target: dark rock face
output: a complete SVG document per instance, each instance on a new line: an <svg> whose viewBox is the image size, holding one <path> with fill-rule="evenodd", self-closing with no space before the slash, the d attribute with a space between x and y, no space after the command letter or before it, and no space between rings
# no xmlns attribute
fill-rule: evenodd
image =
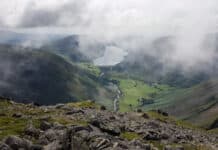
<svg viewBox="0 0 218 150"><path fill-rule="evenodd" d="M216 119L212 124L210 127L210 129L213 129L218 128L218 119Z"/></svg>

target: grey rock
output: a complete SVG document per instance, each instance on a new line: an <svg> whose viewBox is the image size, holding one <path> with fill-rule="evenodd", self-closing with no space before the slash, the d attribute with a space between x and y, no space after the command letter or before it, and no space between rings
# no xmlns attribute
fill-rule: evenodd
<svg viewBox="0 0 218 150"><path fill-rule="evenodd" d="M24 134L35 138L38 138L40 134L41 133L39 129L36 129L33 125L29 125L28 127L24 129Z"/></svg>
<svg viewBox="0 0 218 150"><path fill-rule="evenodd" d="M95 139L93 139L93 141L91 143L90 148L94 150L99 150L104 149L110 147L112 147L113 146L109 139L101 138L103 137L99 137Z"/></svg>
<svg viewBox="0 0 218 150"><path fill-rule="evenodd" d="M86 143L89 139L89 134L92 130L91 128L87 126L88 127L82 126L72 126L70 127L66 130L65 131L63 135L62 142L63 140L63 149L69 150L73 149L71 150L77 149L86 150L86 149L88 150L88 144Z"/></svg>
<svg viewBox="0 0 218 150"><path fill-rule="evenodd" d="M57 109L60 109L64 107L66 105L64 104L59 104L55 105L56 110Z"/></svg>
<svg viewBox="0 0 218 150"><path fill-rule="evenodd" d="M37 143L44 145L46 145L54 141L59 139L63 136L64 132L65 131L60 130L48 129L50 130L46 130L43 134L41 134L39 138L39 142Z"/></svg>
<svg viewBox="0 0 218 150"><path fill-rule="evenodd" d="M72 150L70 149L64 149L62 145L62 142L61 142L57 140L55 141L54 141L43 147L43 150Z"/></svg>
<svg viewBox="0 0 218 150"><path fill-rule="evenodd" d="M160 134L158 132L154 131L148 131L146 135L144 136L144 140L146 140L151 141L149 140L156 141L161 140Z"/></svg>
<svg viewBox="0 0 218 150"><path fill-rule="evenodd" d="M175 150L184 150L186 149L182 146L177 146L176 145Z"/></svg>
<svg viewBox="0 0 218 150"><path fill-rule="evenodd" d="M152 149L152 145L150 144L145 144L141 141L137 140L132 140L130 144L134 146L139 148L140 149L147 150L151 150Z"/></svg>
<svg viewBox="0 0 218 150"><path fill-rule="evenodd" d="M7 144L0 142L0 150L12 150Z"/></svg>
<svg viewBox="0 0 218 150"><path fill-rule="evenodd" d="M53 128L56 130L62 130L66 129L66 126L63 125L57 122L56 122L54 123L53 124Z"/></svg>
<svg viewBox="0 0 218 150"><path fill-rule="evenodd" d="M113 126L107 123L104 123L103 121L96 119L92 119L94 120L90 121L90 125L91 124L96 127L98 128L103 132L105 132L111 135L115 136L119 136L121 132L120 128L119 127L115 125Z"/></svg>
<svg viewBox="0 0 218 150"><path fill-rule="evenodd" d="M160 138L166 140L170 138L170 135L166 133L161 133L160 136Z"/></svg>
<svg viewBox="0 0 218 150"><path fill-rule="evenodd" d="M32 143L30 141L23 139L20 138L15 136L10 136L5 139L5 143L13 150L18 150L20 149L27 150L31 149Z"/></svg>
<svg viewBox="0 0 218 150"><path fill-rule="evenodd" d="M44 131L50 129L52 126L52 124L46 121L41 121L40 125L40 129Z"/></svg>
<svg viewBox="0 0 218 150"><path fill-rule="evenodd" d="M167 145L164 147L164 150L173 150L172 147L173 146Z"/></svg>
<svg viewBox="0 0 218 150"><path fill-rule="evenodd" d="M30 149L33 150L43 150L43 146L39 145L32 145Z"/></svg>

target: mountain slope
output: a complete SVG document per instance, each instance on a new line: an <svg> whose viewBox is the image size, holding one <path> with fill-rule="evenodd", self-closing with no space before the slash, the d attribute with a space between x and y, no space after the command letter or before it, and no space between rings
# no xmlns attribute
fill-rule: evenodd
<svg viewBox="0 0 218 150"><path fill-rule="evenodd" d="M71 35L73 36L69 36L50 42L49 42L40 49L46 49L48 51L61 55L66 57L70 60L74 62L87 62L91 61L79 50L79 39L78 41L79 36L75 35Z"/></svg>
<svg viewBox="0 0 218 150"><path fill-rule="evenodd" d="M10 46L6 45L1 45L0 50L1 55L0 56L0 95L8 97L11 97L24 102L28 102L33 101L42 104L51 104L65 102L70 101L74 101L90 99L95 100L100 99L99 95L102 95L102 100L106 99L108 100L113 98L113 93L104 87L102 83L98 82L98 77L87 70L81 68L77 65L70 63L63 58L59 56L52 53L46 52L46 50L40 51L33 51L29 50Z"/></svg>
<svg viewBox="0 0 218 150"><path fill-rule="evenodd" d="M48 42L50 42L59 39L63 37L63 35L49 34L37 34L23 33L19 33L7 30L0 30L0 44L6 44L22 46L31 47L39 47Z"/></svg>
<svg viewBox="0 0 218 150"><path fill-rule="evenodd" d="M169 112L170 114L189 121L198 125L204 126L205 127L209 127L217 117L218 111L218 80L216 79L213 79L209 80L202 83L192 87L184 89L177 89L173 91L171 91L160 96L155 100L155 104L154 105L146 106L146 108L152 108L156 107L157 108L161 108Z"/></svg>

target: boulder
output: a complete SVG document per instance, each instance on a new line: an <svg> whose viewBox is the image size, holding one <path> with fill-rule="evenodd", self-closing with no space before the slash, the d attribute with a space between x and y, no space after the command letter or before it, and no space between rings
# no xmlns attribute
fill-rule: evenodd
<svg viewBox="0 0 218 150"><path fill-rule="evenodd" d="M40 134L41 133L39 129L36 129L33 125L29 125L28 127L24 129L24 134L35 138L38 138Z"/></svg>
<svg viewBox="0 0 218 150"><path fill-rule="evenodd" d="M30 141L14 136L10 136L5 139L5 144L7 144L11 149L16 150L22 149L23 150L27 150L31 149L32 143Z"/></svg>
<svg viewBox="0 0 218 150"><path fill-rule="evenodd" d="M59 130L50 129L46 130L43 134L40 135L39 140L39 144L46 145L54 141L59 139L63 136L64 132L65 131Z"/></svg>
<svg viewBox="0 0 218 150"><path fill-rule="evenodd" d="M56 110L57 109L60 109L64 107L66 105L64 104L59 104L55 105Z"/></svg>
<svg viewBox="0 0 218 150"><path fill-rule="evenodd" d="M38 145L32 145L31 148L31 150L44 150L43 147L44 146Z"/></svg>
<svg viewBox="0 0 218 150"><path fill-rule="evenodd" d="M172 146L168 145L167 144L164 148L164 150L173 150Z"/></svg>
<svg viewBox="0 0 218 150"><path fill-rule="evenodd" d="M103 132L105 132L111 135L115 136L119 136L121 132L120 128L118 126L107 123L104 123L102 120L94 119L90 121L90 125L91 124L96 127L98 128Z"/></svg>
<svg viewBox="0 0 218 150"><path fill-rule="evenodd" d="M54 141L43 147L43 150L64 150L66 149L63 149L62 142L61 142L57 140L55 141ZM68 150L67 148L66 150ZM69 150L71 150L70 148Z"/></svg>
<svg viewBox="0 0 218 150"><path fill-rule="evenodd" d="M0 142L0 150L12 150L7 144Z"/></svg>
<svg viewBox="0 0 218 150"><path fill-rule="evenodd" d="M161 137L159 132L153 131L148 131L146 135L145 135L143 139L146 140L151 141L149 140L153 141L157 141L161 140Z"/></svg>
<svg viewBox="0 0 218 150"><path fill-rule="evenodd" d="M52 126L52 124L46 121L41 121L40 125L40 129L44 131L50 129Z"/></svg>
<svg viewBox="0 0 218 150"><path fill-rule="evenodd" d="M135 140L132 140L130 144L136 147L139 147L144 150L152 150L152 147L154 147L150 144L146 144L139 140L133 139Z"/></svg>
<svg viewBox="0 0 218 150"><path fill-rule="evenodd" d="M65 129L65 132L62 139L63 145L62 143L63 149L70 150L79 149L86 150L86 149L88 150L88 144L85 142L89 140L89 133L93 130L89 127L81 126L73 126L69 127L66 131Z"/></svg>
<svg viewBox="0 0 218 150"><path fill-rule="evenodd" d="M112 147L113 146L110 141L110 140L105 138L99 137L95 139L93 139L93 141L91 143L90 148L94 150L99 150L104 149L110 147Z"/></svg>

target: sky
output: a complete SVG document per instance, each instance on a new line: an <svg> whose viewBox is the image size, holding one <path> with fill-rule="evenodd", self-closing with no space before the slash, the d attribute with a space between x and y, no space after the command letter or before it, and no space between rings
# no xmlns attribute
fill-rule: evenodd
<svg viewBox="0 0 218 150"><path fill-rule="evenodd" d="M199 66L199 64L211 64L216 54L215 47L215 43L211 42L209 44L205 44L205 39L207 39L209 34L217 34L218 16L218 0L131 0L49 0L1 0L0 11L0 28L13 30L21 32L63 33L88 35L95 39L105 42L116 42L117 48L113 49L122 49L125 51L135 51L140 49L144 53L153 53L145 48L145 43L150 43L156 39L167 36L171 36L176 39L173 43L173 51L164 53L164 57L160 57L163 63L170 62L168 63L182 64L186 68L190 68ZM154 55L159 55L155 53Z"/></svg>

